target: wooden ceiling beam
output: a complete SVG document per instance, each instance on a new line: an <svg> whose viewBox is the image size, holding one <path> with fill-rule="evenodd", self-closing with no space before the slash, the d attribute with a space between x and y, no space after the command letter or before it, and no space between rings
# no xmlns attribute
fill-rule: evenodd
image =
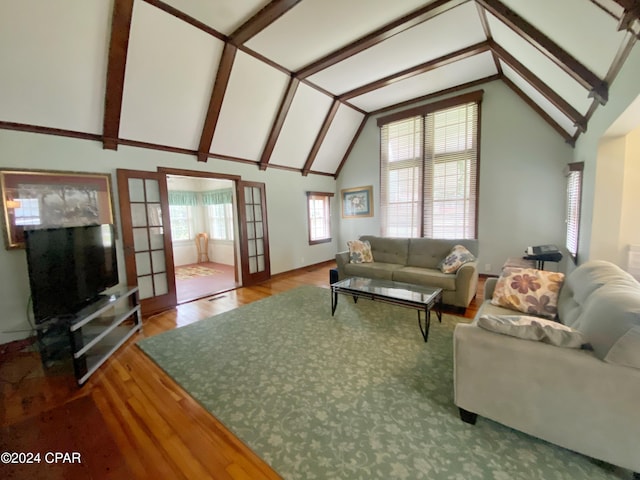
<svg viewBox="0 0 640 480"><path fill-rule="evenodd" d="M587 119L565 100L521 63L499 45L493 41L491 48L502 61L522 77L535 89L544 97L570 119L580 131L585 132L587 127Z"/></svg>
<svg viewBox="0 0 640 480"><path fill-rule="evenodd" d="M436 0L436 1L384 26L352 43L347 45L304 67L296 73L296 77L302 79L310 76L364 50L384 41L415 26L450 10L470 0Z"/></svg>
<svg viewBox="0 0 640 480"><path fill-rule="evenodd" d="M285 94L281 103L265 145L259 164L260 170L265 170L269 163L271 156L287 115L292 103L300 81L297 78L291 77Z"/></svg>
<svg viewBox="0 0 640 480"><path fill-rule="evenodd" d="M302 175L306 177L309 173L312 165L316 158L320 148L326 136L341 103L335 98L326 116L324 121L302 170Z"/></svg>
<svg viewBox="0 0 640 480"><path fill-rule="evenodd" d="M106 82L104 115L103 122L103 149L117 150L122 107L125 74L133 8L133 0L115 0L113 10Z"/></svg>
<svg viewBox="0 0 640 480"><path fill-rule="evenodd" d="M199 162L207 162L213 138L219 117L221 108L231 73L235 56L237 51L237 47L227 42L224 47L212 91L211 97L200 140L197 157Z"/></svg>
<svg viewBox="0 0 640 480"><path fill-rule="evenodd" d="M298 4L302 0L273 0L256 14L232 33L229 37L229 41L237 46L239 46L243 44L266 28Z"/></svg>
<svg viewBox="0 0 640 480"><path fill-rule="evenodd" d="M589 96L595 98L603 105L608 101L608 84L552 40L518 14L513 11L498 0L476 0L480 5L506 25L534 46L564 71L589 91Z"/></svg>
<svg viewBox="0 0 640 480"><path fill-rule="evenodd" d="M338 96L339 101L344 101L368 93L396 82L410 78L414 76L428 72L455 62L490 50L490 43L485 41L462 49L421 64L396 73L349 91Z"/></svg>

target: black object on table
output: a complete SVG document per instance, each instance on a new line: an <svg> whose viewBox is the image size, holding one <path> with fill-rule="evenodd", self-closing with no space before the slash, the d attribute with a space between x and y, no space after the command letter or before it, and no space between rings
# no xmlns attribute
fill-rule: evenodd
<svg viewBox="0 0 640 480"><path fill-rule="evenodd" d="M528 247L526 251L527 255L523 256L523 259L536 261L536 268L542 270L543 270L545 261L558 262L562 259L563 255L555 245L542 245L540 246Z"/></svg>

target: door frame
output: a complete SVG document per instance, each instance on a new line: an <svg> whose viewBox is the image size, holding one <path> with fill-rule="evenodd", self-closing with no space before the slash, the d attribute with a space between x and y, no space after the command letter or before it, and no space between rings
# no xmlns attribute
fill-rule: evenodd
<svg viewBox="0 0 640 480"><path fill-rule="evenodd" d="M246 223L246 215L241 200L241 190L240 186L251 182L243 182L242 177L238 175L225 174L213 172L207 172L165 167L158 167L157 172L164 174L166 186L166 176L170 175L214 179L229 180L233 181L236 194L236 213L238 221L238 228L239 238L233 241L239 243L240 258L236 257L235 266L236 283L240 286L248 286L257 282L251 280L252 276L244 273L249 271L248 264L248 259L245 253L246 249L243 245L246 244L246 233L243 228ZM238 263L239 263L242 278L238 278ZM270 278L270 264L267 264L269 276L263 280ZM266 226L266 207L264 211L265 224ZM238 248L234 248L234 255L237 255ZM268 255L264 261L269 260ZM256 182L256 185L263 185ZM266 202L265 198L262 202Z"/></svg>

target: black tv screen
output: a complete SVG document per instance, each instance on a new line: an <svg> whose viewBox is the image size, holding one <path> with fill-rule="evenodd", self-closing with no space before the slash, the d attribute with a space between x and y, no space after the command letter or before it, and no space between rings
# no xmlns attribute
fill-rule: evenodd
<svg viewBox="0 0 640 480"><path fill-rule="evenodd" d="M117 261L113 225L92 225L75 227L25 230L25 241L34 315L36 323L41 323L54 316L72 315L91 302L97 299L104 290L118 283Z"/></svg>

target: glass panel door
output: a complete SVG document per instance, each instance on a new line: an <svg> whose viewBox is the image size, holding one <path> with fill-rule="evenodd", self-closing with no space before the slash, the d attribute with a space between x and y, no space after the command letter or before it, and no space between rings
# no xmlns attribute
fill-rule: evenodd
<svg viewBox="0 0 640 480"><path fill-rule="evenodd" d="M239 182L239 204L241 229L242 235L241 242L243 285L251 285L266 280L270 277L270 268L266 211L266 200L264 184L255 182Z"/></svg>
<svg viewBox="0 0 640 480"><path fill-rule="evenodd" d="M124 170L118 170L118 180L120 207L122 220L127 280L129 285L138 285L142 311L146 315L174 307L176 303L175 283L170 233L170 228L164 228L168 223L168 206L165 176L161 173Z"/></svg>

